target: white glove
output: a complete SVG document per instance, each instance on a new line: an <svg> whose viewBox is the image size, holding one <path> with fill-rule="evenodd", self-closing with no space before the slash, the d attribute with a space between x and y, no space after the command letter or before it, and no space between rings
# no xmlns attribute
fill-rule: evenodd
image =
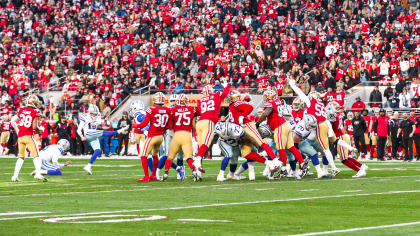
<svg viewBox="0 0 420 236"><path fill-rule="evenodd" d="M243 123L244 117L242 116L241 115L238 119L239 123L241 127L245 127L247 126Z"/></svg>
<svg viewBox="0 0 420 236"><path fill-rule="evenodd" d="M371 140L373 136L374 136L372 131L371 133L370 131L370 138Z"/></svg>
<svg viewBox="0 0 420 236"><path fill-rule="evenodd" d="M42 132L46 129L42 126L38 126L38 129Z"/></svg>
<svg viewBox="0 0 420 236"><path fill-rule="evenodd" d="M263 151L258 154L263 157L268 157L268 153L267 155L266 151Z"/></svg>
<svg viewBox="0 0 420 236"><path fill-rule="evenodd" d="M221 83L223 87L224 88L228 86L228 83L226 77L222 77L221 79L222 83Z"/></svg>

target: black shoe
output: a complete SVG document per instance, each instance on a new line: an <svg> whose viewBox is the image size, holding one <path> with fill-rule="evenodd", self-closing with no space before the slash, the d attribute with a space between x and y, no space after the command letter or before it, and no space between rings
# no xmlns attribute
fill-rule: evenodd
<svg viewBox="0 0 420 236"><path fill-rule="evenodd" d="M381 161L386 161L386 160L382 158L383 159L378 160Z"/></svg>
<svg viewBox="0 0 420 236"><path fill-rule="evenodd" d="M109 156L104 156L108 158L111 156L107 155Z"/></svg>
<svg viewBox="0 0 420 236"><path fill-rule="evenodd" d="M163 182L166 181L169 175L169 171L165 170L163 175L162 180Z"/></svg>
<svg viewBox="0 0 420 236"><path fill-rule="evenodd" d="M198 175L194 167L192 170L192 175L194 182L197 182L198 180Z"/></svg>

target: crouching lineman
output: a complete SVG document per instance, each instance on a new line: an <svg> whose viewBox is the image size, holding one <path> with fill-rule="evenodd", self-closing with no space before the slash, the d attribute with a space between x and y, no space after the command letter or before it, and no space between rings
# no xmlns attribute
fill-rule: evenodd
<svg viewBox="0 0 420 236"><path fill-rule="evenodd" d="M39 155L42 159L41 174L44 175L62 175L62 171L61 171L64 166L68 166L71 162L72 161L68 161L64 164L60 164L58 163L58 159L67 152L70 148L70 144L67 140L63 139L60 139L56 145L51 145L47 146L42 150L40 151ZM30 174L34 176L36 173L36 171L34 171Z"/></svg>
<svg viewBox="0 0 420 236"><path fill-rule="evenodd" d="M327 117L329 121L332 125L332 128L338 140L342 140L350 145L351 141L349 135L344 132L341 114L337 112L337 109L331 106L325 107ZM354 158L349 158L348 155L349 151L345 148L343 146L337 145L337 151L340 157L341 162L348 167L353 170L354 170L358 173L352 177L358 178L366 176L366 170L368 169L368 165L363 165Z"/></svg>

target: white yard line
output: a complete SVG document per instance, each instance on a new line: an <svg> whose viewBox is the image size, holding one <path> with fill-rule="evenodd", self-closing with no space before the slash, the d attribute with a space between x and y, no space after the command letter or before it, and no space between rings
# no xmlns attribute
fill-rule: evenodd
<svg viewBox="0 0 420 236"><path fill-rule="evenodd" d="M359 192L364 190L350 190L348 191L341 191L344 192L350 192L348 193L355 192Z"/></svg>
<svg viewBox="0 0 420 236"><path fill-rule="evenodd" d="M396 194L409 193L419 193L420 190L414 190L410 191L394 191L375 193L354 194L344 195L337 195L333 196L329 195L328 196L308 197L287 199L269 200L256 201L240 202L224 203L220 203L204 205L197 205L178 207L165 208L155 209L148 209L126 210L114 211L98 212L80 213L76 214L54 215L44 215L23 217L7 218L0 218L0 221L13 220L27 219L34 218L47 218L58 217L81 216L93 215L106 214L125 213L140 212L159 211L176 210L189 209L210 207L229 206L248 204L272 203L277 202L285 202L305 200L327 199L332 198L355 197L361 196L384 195Z"/></svg>
<svg viewBox="0 0 420 236"><path fill-rule="evenodd" d="M328 234L345 233L359 231L365 230L380 229L385 228L398 227L407 226L416 225L420 224L420 222L413 222L409 223L404 223L388 225L375 226L371 227L356 228L340 230L329 231L317 232L301 234L288 235L291 236L304 236L321 235Z"/></svg>

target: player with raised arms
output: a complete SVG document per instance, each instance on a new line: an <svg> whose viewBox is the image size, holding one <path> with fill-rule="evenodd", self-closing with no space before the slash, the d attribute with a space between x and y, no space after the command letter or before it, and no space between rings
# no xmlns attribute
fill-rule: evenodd
<svg viewBox="0 0 420 236"><path fill-rule="evenodd" d="M59 140L57 144L47 146L43 149L41 150L39 154L42 159L41 174L48 175L62 175L62 168L69 165L72 161L68 161L64 164L62 164L58 163L58 159L67 152L70 148L70 144L68 140L62 139L60 140ZM32 171L31 175L36 175L36 171Z"/></svg>
<svg viewBox="0 0 420 236"><path fill-rule="evenodd" d="M158 92L152 97L153 105L146 110L146 115L143 121L139 124L133 124L133 128L143 128L149 125L149 129L148 136L144 144L141 155L140 154L143 169L145 174L144 178L138 180L138 182L149 182L152 180L157 180L156 173L157 168L159 160L157 156L161 145L163 141L163 136L170 118L171 113L171 109L167 107L164 107L165 101L165 97L162 92ZM153 168L152 175L149 176L147 156L151 153L152 154L153 162Z"/></svg>
<svg viewBox="0 0 420 236"><path fill-rule="evenodd" d="M101 149L99 138L104 136L107 137L113 136L117 134L127 132L131 126L126 126L122 128L117 131L106 131L102 130L100 112L99 108L95 105L89 105L88 112L80 117L80 121L79 126L77 132L81 138L82 141L88 141L94 151L92 155L88 164L83 168L90 176L92 173L92 168L91 170L92 165L97 158L97 157L101 155L102 150Z"/></svg>
<svg viewBox="0 0 420 236"><path fill-rule="evenodd" d="M197 101L197 112L196 116L200 116L200 118L196 125L197 136L196 136L199 147L196 159L193 163L194 167L200 171L204 172L202 168L201 169L201 164L204 154L207 153L209 147L213 139L214 135L214 127L218 120L221 108L222 103L229 93L230 89L230 86L225 78L222 78L222 85L224 89L222 93L218 92L214 93L214 88L210 85L205 85L202 90L202 94L205 95Z"/></svg>
<svg viewBox="0 0 420 236"><path fill-rule="evenodd" d="M34 131L43 131L44 127L39 127L38 124L41 117L43 116L40 110L37 109L39 101L38 97L35 95L29 95L26 100L26 106L19 109L16 115L12 118L11 123L13 127L18 135L18 139L17 144L18 145L19 157L16 163L14 174L12 178L12 182L16 182L19 181L18 177L19 173L24 161L25 157L25 153L26 147L34 158L33 160L35 168L36 173L34 177L36 180L40 180L46 182L48 179L41 175L42 159L43 158L39 158L39 152L33 135ZM19 124L16 123L20 120Z"/></svg>

